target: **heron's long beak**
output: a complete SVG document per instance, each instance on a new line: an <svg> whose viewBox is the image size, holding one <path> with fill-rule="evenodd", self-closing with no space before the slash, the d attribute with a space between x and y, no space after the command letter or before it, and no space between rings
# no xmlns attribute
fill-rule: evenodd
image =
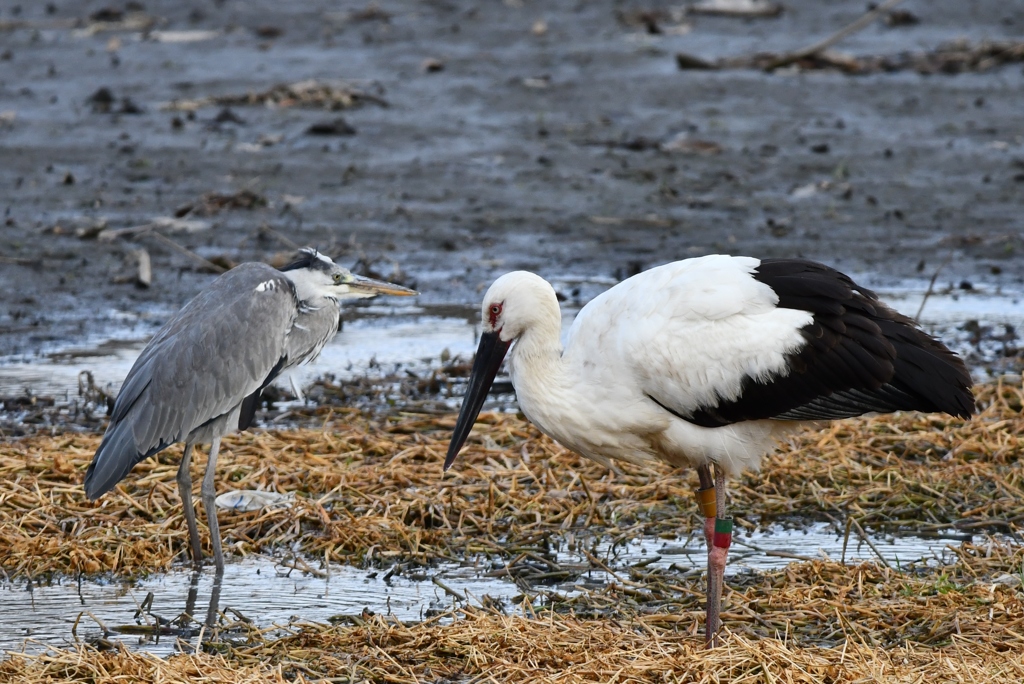
<svg viewBox="0 0 1024 684"><path fill-rule="evenodd" d="M352 274L350 280L346 282L351 292L367 296L380 295L409 296L420 294L417 291L384 281Z"/></svg>
<svg viewBox="0 0 1024 684"><path fill-rule="evenodd" d="M487 332L482 334L471 373L468 387L453 434L448 450L444 466L445 472L451 467L468 436L482 407L499 368L512 342L502 341L498 332Z"/></svg>

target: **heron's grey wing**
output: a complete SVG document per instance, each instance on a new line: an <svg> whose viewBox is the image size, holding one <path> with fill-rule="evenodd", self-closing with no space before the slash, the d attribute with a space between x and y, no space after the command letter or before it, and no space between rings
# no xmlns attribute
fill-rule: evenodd
<svg viewBox="0 0 1024 684"><path fill-rule="evenodd" d="M333 300L322 298L317 306L306 302L299 302L297 308L298 314L286 338L284 354L279 364L273 368L258 388L243 400L238 421L238 428L243 431L251 425L260 402L262 390L274 380L282 372L288 368L314 360L319 355L323 348L337 333L341 322L339 304Z"/></svg>
<svg viewBox="0 0 1024 684"><path fill-rule="evenodd" d="M161 328L134 364L116 400L110 424L85 477L87 496L94 499L113 487L138 462L176 442L184 440L194 430L230 412L264 383L267 377L284 363L286 337L298 313L293 285L277 270L262 264L244 264L219 277Z"/></svg>

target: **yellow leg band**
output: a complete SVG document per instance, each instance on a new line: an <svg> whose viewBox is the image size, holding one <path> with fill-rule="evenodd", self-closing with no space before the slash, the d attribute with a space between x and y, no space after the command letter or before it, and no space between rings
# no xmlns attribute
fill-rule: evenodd
<svg viewBox="0 0 1024 684"><path fill-rule="evenodd" d="M716 498L716 491L714 486L706 489L696 490L695 495L699 509L705 518L715 518L717 513Z"/></svg>

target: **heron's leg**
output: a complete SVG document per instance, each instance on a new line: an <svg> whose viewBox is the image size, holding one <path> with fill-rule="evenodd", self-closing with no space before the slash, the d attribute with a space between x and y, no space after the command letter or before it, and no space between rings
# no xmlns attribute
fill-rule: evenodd
<svg viewBox="0 0 1024 684"><path fill-rule="evenodd" d="M217 576L221 576L224 571L223 555L215 502L215 494L214 479L216 467L216 462L220 444L220 438L218 437L212 440L209 452L207 467L201 489L202 498L207 516L208 528L210 533Z"/></svg>
<svg viewBox="0 0 1024 684"><path fill-rule="evenodd" d="M203 623L207 630L213 631L219 609L219 602L221 593L223 576L219 574L215 576L205 622Z"/></svg>
<svg viewBox="0 0 1024 684"><path fill-rule="evenodd" d="M190 474L190 465L193 446L193 442L186 442L181 463L176 478L188 529L193 566L197 569L201 568L202 558L201 544L192 499L192 482Z"/></svg>
<svg viewBox="0 0 1024 684"><path fill-rule="evenodd" d="M177 621L181 626L189 626L193 619L198 594L200 570L196 569L191 573L189 589L187 594L185 611L179 617Z"/></svg>
<svg viewBox="0 0 1024 684"><path fill-rule="evenodd" d="M709 647L717 646L717 633L720 628L721 599L724 586L724 574L728 551L731 542L732 520L723 517L725 510L725 470L716 464L715 471L715 481L717 514L714 533L708 559L708 585L706 631L706 640Z"/></svg>

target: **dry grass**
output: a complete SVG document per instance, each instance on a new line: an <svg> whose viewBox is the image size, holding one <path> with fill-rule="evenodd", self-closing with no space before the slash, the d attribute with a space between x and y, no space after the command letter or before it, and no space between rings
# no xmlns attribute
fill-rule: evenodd
<svg viewBox="0 0 1024 684"><path fill-rule="evenodd" d="M910 643L881 650L852 638L838 647L799 646L780 639L751 639L735 634L727 635L721 648L705 652L702 639L645 621L582 620L571 616L550 616L538 619L465 611L449 624L405 625L377 616L356 627L307 627L288 637L222 654L182 654L165 660L125 650L102 652L89 649L55 651L36 657L15 655L0 664L0 680L32 684L87 681L96 683L136 681L167 682L373 682L403 684L491 682L498 684L518 682L549 683L601 682L606 684L640 682L689 683L748 682L827 683L936 681L1005 684L1024 681L1024 655L1018 645L962 638L943 648L930 648Z"/></svg>
<svg viewBox="0 0 1024 684"><path fill-rule="evenodd" d="M455 468L443 478L440 465L454 419L404 415L373 420L354 413L329 413L321 430L246 433L226 439L218 465L218 490L257 489L301 493L293 508L247 513L220 513L228 552L245 553L296 542L309 554L342 562L427 562L481 553L513 555L548 535L576 529L624 540L644 534L679 535L694 530L699 523L692 500L694 473L624 466L618 474L569 453L514 415L485 414ZM733 510L743 525L779 516L806 519L852 516L867 524L916 530L953 526L984 530L1014 530L1024 517L1024 472L1019 466L1023 428L1020 387L990 386L979 391L983 412L971 422L916 414L841 421L824 430L801 432L767 461L762 473L746 476L731 487ZM100 437L92 435L66 435L58 437L36 437L0 444L0 566L8 574L34 576L46 573L111 572L126 574L163 570L186 555L186 532L174 477L181 449L180 444L140 464L119 487L96 502L86 501L80 483ZM203 458L192 471L199 481Z"/></svg>
<svg viewBox="0 0 1024 684"><path fill-rule="evenodd" d="M356 617L336 626L295 625L286 636L254 633L243 648L215 638L203 653L177 655L166 660L128 651L56 650L37 656L14 655L0 663L0 682L141 681L180 682L597 682L1019 682L1024 680L1024 548L993 542L958 546L946 566L912 565L895 570L872 563L850 566L828 561L793 563L781 571L733 577L725 594L725 646L707 653L702 648L703 581L684 569L616 568L607 586L570 599L524 583L525 601L509 616L496 609L465 609L411 625L383 616ZM511 574L530 581L530 560L545 563L544 540L571 530L613 539L688 532L699 525L692 499L693 475L628 468L617 474L572 456L512 415L486 415L453 472L443 479L440 467L452 420L407 415L375 420L353 412L324 415L325 430L249 433L227 440L220 464L219 490L257 488L301 493L294 508L220 515L230 550L239 553L296 542L312 555L337 561L428 563L433 560L483 553L503 557ZM866 524L922 530L953 525L974 529L1015 531L1024 513L1021 477L1022 392L1018 387L988 386L978 391L983 414L971 422L912 415L853 420L797 435L766 463L763 471L732 486L733 509L747 516L808 518L853 517ZM32 437L0 446L0 563L7 573L32 576L53 572L108 571L126 574L163 569L184 557L186 540L174 479L179 448L140 465L122 486L96 503L85 501L80 482L98 440L96 436Z"/></svg>

